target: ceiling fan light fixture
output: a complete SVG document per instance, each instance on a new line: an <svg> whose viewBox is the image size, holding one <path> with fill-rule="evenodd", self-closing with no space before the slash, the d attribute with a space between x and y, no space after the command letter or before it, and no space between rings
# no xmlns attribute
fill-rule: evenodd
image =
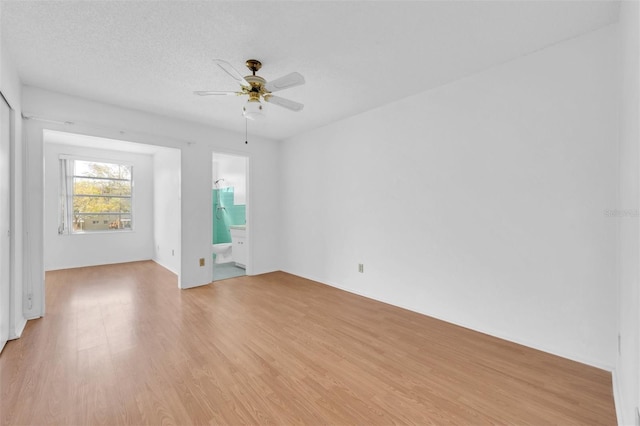
<svg viewBox="0 0 640 426"><path fill-rule="evenodd" d="M243 107L243 114L247 119L256 120L261 119L265 117L263 106L259 100L255 99L249 99Z"/></svg>

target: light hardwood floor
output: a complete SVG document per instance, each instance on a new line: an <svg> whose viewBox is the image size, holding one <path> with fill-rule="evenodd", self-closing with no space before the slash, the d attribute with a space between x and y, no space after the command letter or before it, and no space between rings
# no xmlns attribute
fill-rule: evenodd
<svg viewBox="0 0 640 426"><path fill-rule="evenodd" d="M175 276L152 262L133 263L50 272L46 274L47 317L29 322L21 339L9 342L0 357L1 381L0 415L3 424L281 424L521 424L616 424L610 373L524 347L284 273L237 278L190 290L178 290Z"/></svg>

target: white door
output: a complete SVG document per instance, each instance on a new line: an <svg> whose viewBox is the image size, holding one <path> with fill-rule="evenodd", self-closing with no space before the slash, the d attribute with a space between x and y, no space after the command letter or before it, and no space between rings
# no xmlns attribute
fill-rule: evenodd
<svg viewBox="0 0 640 426"><path fill-rule="evenodd" d="M0 95L0 350L1 352L8 338L9 333L10 311L10 238L9 234L10 226L10 137L11 133L10 128L11 110L4 98Z"/></svg>

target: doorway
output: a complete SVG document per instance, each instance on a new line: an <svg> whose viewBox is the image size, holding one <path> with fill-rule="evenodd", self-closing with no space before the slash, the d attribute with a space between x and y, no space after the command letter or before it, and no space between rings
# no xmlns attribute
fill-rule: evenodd
<svg viewBox="0 0 640 426"><path fill-rule="evenodd" d="M246 270L250 255L249 244L249 225L247 219L248 199L247 192L247 181L248 157L219 153L214 152L212 162L212 251L213 281L221 280L246 275Z"/></svg>

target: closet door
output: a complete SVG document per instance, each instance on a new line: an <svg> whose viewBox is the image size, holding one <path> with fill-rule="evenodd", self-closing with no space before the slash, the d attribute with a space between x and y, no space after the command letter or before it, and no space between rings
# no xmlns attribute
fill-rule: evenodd
<svg viewBox="0 0 640 426"><path fill-rule="evenodd" d="M9 333L10 311L10 206L10 148L11 126L11 110L4 97L0 95L0 350L1 352L8 338Z"/></svg>

